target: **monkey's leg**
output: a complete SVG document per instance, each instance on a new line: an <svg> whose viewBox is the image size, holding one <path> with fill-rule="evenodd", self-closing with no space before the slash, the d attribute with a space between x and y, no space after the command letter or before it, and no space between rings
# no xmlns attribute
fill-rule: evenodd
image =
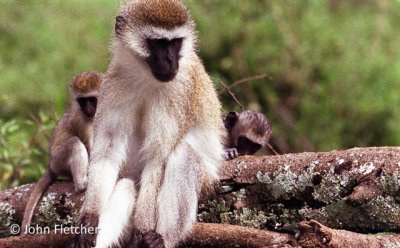
<svg viewBox="0 0 400 248"><path fill-rule="evenodd" d="M87 150L85 146L77 136L73 136L66 139L62 140L57 143L52 145L51 150L51 159L49 167L52 172L56 175L72 176L73 182L74 180L75 191L79 192L86 189L87 183L87 169L89 161L88 160L88 154Z"/></svg>
<svg viewBox="0 0 400 248"><path fill-rule="evenodd" d="M201 187L201 176L202 160L191 146L183 142L171 155L165 170L164 180L157 199L158 212L157 210L157 225L156 232L162 235L164 242L166 248L175 247L179 241L183 240L188 234L192 226L196 219L198 196L199 191Z"/></svg>
<svg viewBox="0 0 400 248"><path fill-rule="evenodd" d="M155 159L147 163L141 175L141 179L139 195L138 197L134 215L134 219L135 227L139 230L143 232L155 230L156 226L156 217L157 205L156 201L158 193L160 189L163 177L164 167L162 163Z"/></svg>
<svg viewBox="0 0 400 248"><path fill-rule="evenodd" d="M104 210L100 215L99 224L99 230L96 242L96 248L104 248L117 246L121 240L123 240L125 236L129 235L132 231L128 228L133 225L130 222L135 202L136 194L134 183L132 180L125 178L119 180L116 185Z"/></svg>
<svg viewBox="0 0 400 248"><path fill-rule="evenodd" d="M98 227L99 219L105 208L107 203L109 200L115 185L117 179L119 168L113 165L111 161L107 160L103 160L100 162L94 163L89 166L88 185L85 195L85 199L81 210L80 219L80 225L87 227ZM79 234L74 247L90 247L95 245L96 234Z"/></svg>
<svg viewBox="0 0 400 248"><path fill-rule="evenodd" d="M88 152L84 144L76 137L73 138L76 138L73 143L72 148L71 154L68 161L70 168L75 188L75 192L80 192L85 190L87 186L88 176L88 167L89 161Z"/></svg>
<svg viewBox="0 0 400 248"><path fill-rule="evenodd" d="M118 174L118 168L112 166L111 161L104 161L101 163L95 163L89 166L88 185L85 195L85 199L81 211L79 221L79 226L96 228L98 227L99 219L111 195L115 185ZM75 248L84 248L95 247L96 233L81 233L76 236L75 241Z"/></svg>
<svg viewBox="0 0 400 248"><path fill-rule="evenodd" d="M79 224L85 227L97 227L98 225L99 218L105 207L113 191L122 163L126 156L126 150L127 138L122 131L117 130L113 127L119 126L115 123L109 122L108 125L99 126L95 131L93 146L91 151L91 155L88 176L88 186L85 195L85 199L81 209ZM83 233L76 235L75 242L75 247L83 248L95 246L96 234ZM111 136L109 129L113 131ZM130 130L125 128L120 130ZM112 120L116 119L118 118L112 118Z"/></svg>

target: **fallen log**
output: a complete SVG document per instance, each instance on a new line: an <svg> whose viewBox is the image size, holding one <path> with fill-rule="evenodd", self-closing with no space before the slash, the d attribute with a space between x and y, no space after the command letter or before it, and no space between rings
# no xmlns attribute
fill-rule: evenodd
<svg viewBox="0 0 400 248"><path fill-rule="evenodd" d="M216 193L202 198L199 204L198 220L202 222L223 223L276 231L294 234L299 231L299 222L312 219L332 228L349 230L363 233L386 232L395 232L400 230L400 149L393 147L372 147L368 148L356 148L343 151L312 153L288 154L276 156L252 157L243 157L223 163L220 183L216 188ZM83 194L74 194L72 184L66 181L54 183L45 194L34 215L33 224L53 226L57 223L73 226L83 198ZM0 192L0 237L10 236L9 225L20 223L25 205L34 184L30 184Z"/></svg>
<svg viewBox="0 0 400 248"><path fill-rule="evenodd" d="M357 148L341 151L311 153L289 154L277 156L255 157L244 157L224 164L219 194L203 202L205 211L204 215L200 214L200 220L258 227L265 229L295 233L298 229L298 225L300 221L313 219L332 228L345 229L363 233L388 232L399 232L400 225L400 149L396 147L372 147L368 148Z"/></svg>

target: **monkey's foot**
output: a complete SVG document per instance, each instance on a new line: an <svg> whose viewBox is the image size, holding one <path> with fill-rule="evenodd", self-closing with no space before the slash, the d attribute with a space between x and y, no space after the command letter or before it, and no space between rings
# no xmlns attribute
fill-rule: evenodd
<svg viewBox="0 0 400 248"><path fill-rule="evenodd" d="M84 182L80 184L76 183L74 185L75 193L78 193L86 191L87 187L87 180L88 179L84 180Z"/></svg>
<svg viewBox="0 0 400 248"><path fill-rule="evenodd" d="M96 232L90 233L85 232L84 234L83 230L81 233L76 235L75 237L74 244L74 248L88 248L95 247L96 245ZM98 224L98 216L97 214L89 213L83 213L81 217L79 223L79 228L80 226L82 231L82 227L89 228L94 228L94 230L97 230Z"/></svg>
<svg viewBox="0 0 400 248"><path fill-rule="evenodd" d="M165 248L164 243L161 235L157 233L154 231L148 231L144 232L144 233L137 229L134 229L131 235L130 241L125 245L121 246L124 248Z"/></svg>
<svg viewBox="0 0 400 248"><path fill-rule="evenodd" d="M74 248L90 248L95 247L95 238L97 238L93 235L87 234L79 234L75 236L74 244ZM92 237L93 236L95 237Z"/></svg>
<svg viewBox="0 0 400 248"><path fill-rule="evenodd" d="M143 236L143 242L144 246L142 247L155 248L165 248L164 243L161 235L154 231L147 231Z"/></svg>

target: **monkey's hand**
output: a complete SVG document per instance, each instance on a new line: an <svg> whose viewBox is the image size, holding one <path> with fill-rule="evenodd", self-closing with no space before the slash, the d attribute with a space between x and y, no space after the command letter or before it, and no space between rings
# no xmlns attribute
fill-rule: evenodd
<svg viewBox="0 0 400 248"><path fill-rule="evenodd" d="M95 247L96 245L96 237L97 231L91 232L86 232L82 229L87 228L93 228L93 230L97 230L98 224L98 220L99 218L97 214L89 213L83 213L81 216L79 223L80 231L80 233L75 236L74 247L75 248L88 248Z"/></svg>
<svg viewBox="0 0 400 248"><path fill-rule="evenodd" d="M239 156L238 152L236 148L225 148L225 151L224 156L225 160L230 160L238 157Z"/></svg>
<svg viewBox="0 0 400 248"><path fill-rule="evenodd" d="M162 236L154 231L148 231L144 232L144 233L137 229L134 229L131 236L129 243L122 246L124 248L139 248L137 247L144 248L165 248Z"/></svg>

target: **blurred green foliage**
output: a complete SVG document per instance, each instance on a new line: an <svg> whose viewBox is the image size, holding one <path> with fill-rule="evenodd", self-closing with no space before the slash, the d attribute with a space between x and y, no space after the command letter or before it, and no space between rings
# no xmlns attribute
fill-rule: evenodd
<svg viewBox="0 0 400 248"><path fill-rule="evenodd" d="M231 89L245 107L264 112L273 124L272 145L281 152L322 151L360 146L398 145L400 141L400 112L396 106L400 106L400 36L397 31L400 24L400 0L312 0L296 1L262 0L243 1L237 0L187 0L199 30L199 51L207 69L213 77L227 111L240 109L219 83L219 79L229 85L240 79L260 75L267 75L261 79L248 81ZM105 71L109 60L108 46L112 37L113 20L119 1L109 0L86 1L26 0L12 1L2 0L0 7L0 187L15 185L36 179L43 171L48 160L48 138L56 119L60 117L68 102L67 86L73 75L83 71L92 70Z"/></svg>
<svg viewBox="0 0 400 248"><path fill-rule="evenodd" d="M47 145L50 138L51 132L55 124L56 119L40 111L37 116L31 115L29 119L13 118L5 122L0 119L0 170L1 174L0 182L0 186L6 185L11 186L18 186L19 184L28 182L32 179L44 173L48 159Z"/></svg>

